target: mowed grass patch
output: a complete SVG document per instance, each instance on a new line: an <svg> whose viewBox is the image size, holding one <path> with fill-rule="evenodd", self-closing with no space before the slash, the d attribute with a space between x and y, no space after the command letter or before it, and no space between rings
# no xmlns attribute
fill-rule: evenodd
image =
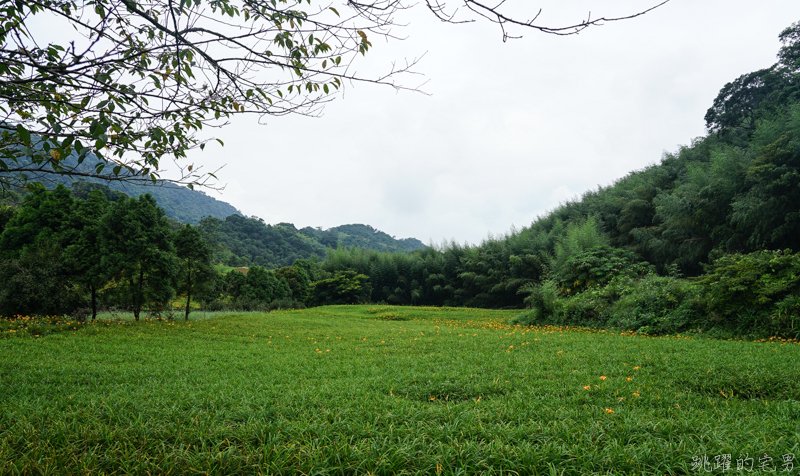
<svg viewBox="0 0 800 476"><path fill-rule="evenodd" d="M0 474L592 474L683 474L692 472L693 457L732 454L734 469L736 457L771 455L779 471L782 454L800 455L800 368L800 345L641 337L580 329L511 327L504 324L515 312L468 309L373 306L333 306L306 310L223 316L190 323L155 321L86 324L62 333L0 340Z"/></svg>

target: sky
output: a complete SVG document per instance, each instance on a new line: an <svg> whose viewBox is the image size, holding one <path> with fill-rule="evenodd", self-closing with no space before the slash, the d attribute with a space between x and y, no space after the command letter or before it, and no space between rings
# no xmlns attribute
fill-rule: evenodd
<svg viewBox="0 0 800 476"><path fill-rule="evenodd" d="M408 79L410 87L422 83L423 94L367 84L347 84L344 93L326 107L321 117L290 116L266 118L242 115L212 134L226 144L190 152L189 160L217 174L225 190L205 192L267 222L327 228L352 223L368 224L397 238L413 237L432 244L451 240L473 244L525 227L560 204L657 162L705 133L704 114L721 88L737 76L775 64L781 30L800 19L800 3L796 0L674 0L644 16L585 30L577 36L559 37L516 29L524 37L503 42L499 28L485 21L458 25L440 23L420 4L397 18L408 26L394 32L407 38L402 41L373 41L373 49L354 66L363 75L388 69L393 62L423 56L415 69L424 75ZM592 17L630 14L659 2L642 0L572 1L507 0L513 8L542 7L541 22L550 25L581 21L591 11Z"/></svg>

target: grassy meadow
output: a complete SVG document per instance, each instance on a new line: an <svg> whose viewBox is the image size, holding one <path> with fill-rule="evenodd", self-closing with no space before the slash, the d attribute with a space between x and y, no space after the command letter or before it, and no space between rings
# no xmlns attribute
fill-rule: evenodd
<svg viewBox="0 0 800 476"><path fill-rule="evenodd" d="M0 320L0 474L318 474L667 474L736 473L737 462L757 473L800 474L800 452L800 344L775 340L764 342L723 341L681 336L655 338L586 329L510 327L506 323L519 311L373 306L332 306L305 310L217 316L191 322L108 319L85 325L56 318ZM723 455L731 455L731 470L712 467Z"/></svg>

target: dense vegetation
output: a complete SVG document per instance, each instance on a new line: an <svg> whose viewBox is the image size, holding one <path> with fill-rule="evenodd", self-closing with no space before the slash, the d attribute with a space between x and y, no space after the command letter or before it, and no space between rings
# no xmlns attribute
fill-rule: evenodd
<svg viewBox="0 0 800 476"><path fill-rule="evenodd" d="M31 319L0 321L0 474L235 474L239 475L350 474L522 474L701 474L727 455L732 472L740 460L746 472L795 474L798 458L797 422L800 417L800 344L785 342L761 343L682 338L646 338L624 334L552 327L521 328L504 325L517 311L373 306L338 306L266 314L234 315L186 323L161 321L98 321L89 324Z"/></svg>
<svg viewBox="0 0 800 476"><path fill-rule="evenodd" d="M212 265L213 253L198 229L188 224L173 226L150 194L142 195L138 199L122 196L111 202L101 190L93 190L83 199L75 199L67 188L60 184L52 191L33 186L18 209L7 207L0 240L0 316L70 314L94 318L100 308L117 307L132 310L137 321L143 309L155 316L172 315L172 302L178 290L186 300L185 317L189 315L192 296L201 301L220 301L235 305L240 301L264 305L292 297L288 279L276 277L273 271L256 266L250 268L247 276L237 271L222 277Z"/></svg>

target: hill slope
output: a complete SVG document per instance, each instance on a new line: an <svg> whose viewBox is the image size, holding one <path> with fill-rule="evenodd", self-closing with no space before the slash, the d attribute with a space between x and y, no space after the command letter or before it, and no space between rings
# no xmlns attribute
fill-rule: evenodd
<svg viewBox="0 0 800 476"><path fill-rule="evenodd" d="M419 241L413 238L398 240L365 224L346 225L325 230L308 227L299 230L291 223L268 224L258 218L232 215L222 220L215 218L206 218L201 221L199 227L208 242L212 243L215 249L217 262L231 266L247 266L256 265L268 268L276 268L293 264L297 259L324 258L330 249L355 247L373 250L403 253L426 247Z"/></svg>
<svg viewBox="0 0 800 476"><path fill-rule="evenodd" d="M81 178L77 180L72 177L54 174L44 174L37 178L41 178L43 184L49 188L53 188L60 183L70 188L86 189L86 184L96 184L101 188L106 188L121 192L129 196L136 197L142 194L149 193L155 198L159 206L163 208L169 218L184 223L197 224L203 216L210 216L222 219L232 214L242 215L237 209L228 203L207 195L202 191L193 190L164 181L160 181L153 185L117 182L107 182L100 179L90 178ZM90 154L80 166L88 169L92 169L101 162L95 156ZM77 158L74 154L63 160L67 167L77 167Z"/></svg>

